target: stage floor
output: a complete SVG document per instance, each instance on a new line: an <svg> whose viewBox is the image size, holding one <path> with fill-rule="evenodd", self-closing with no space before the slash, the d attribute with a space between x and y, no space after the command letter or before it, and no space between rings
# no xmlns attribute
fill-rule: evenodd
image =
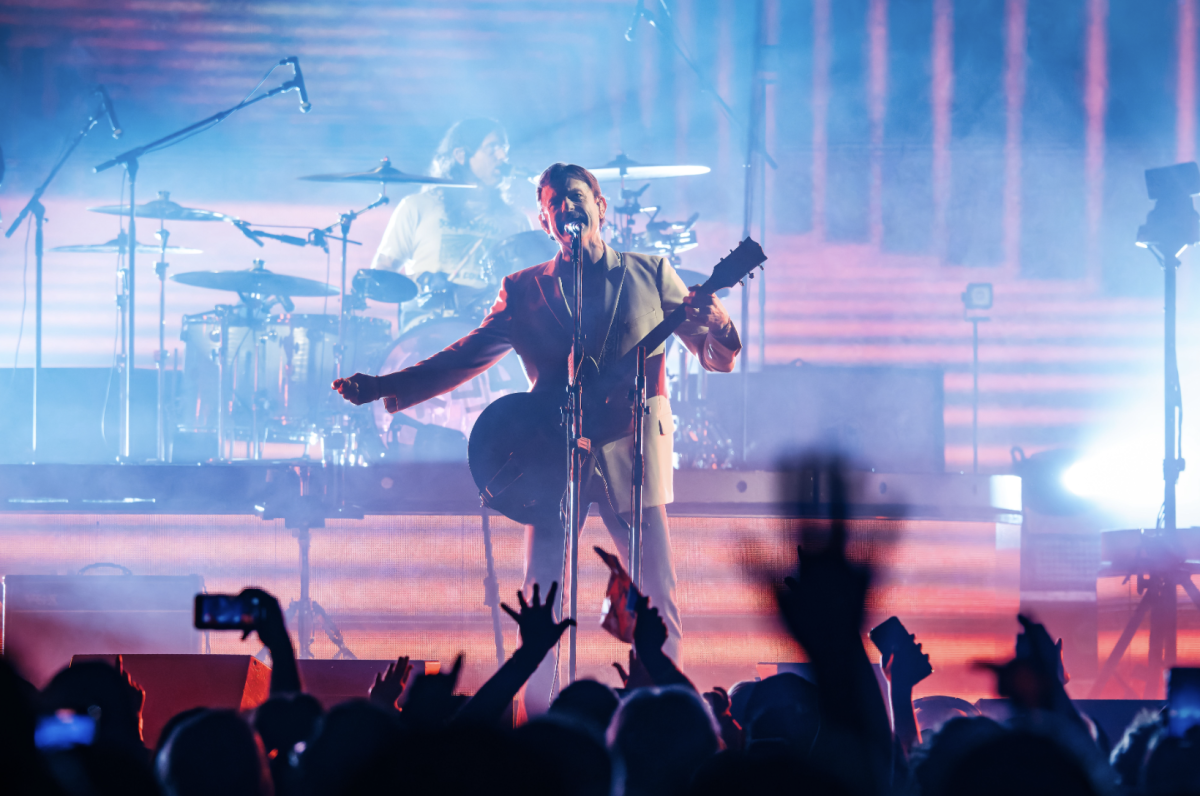
<svg viewBox="0 0 1200 796"><path fill-rule="evenodd" d="M490 611L483 603L485 564L480 515L408 514L331 521L311 533L312 597L330 614L358 658L386 659L400 655L449 661L460 651L466 655L463 689L473 691L494 671L496 663ZM869 603L871 622L898 614L930 652L936 673L918 688L919 694L951 693L971 699L991 695L991 677L971 670L975 660L1002 660L1011 655L1019 600L1019 524L984 521L862 518L850 520L851 555L876 562L878 573ZM251 515L29 513L0 512L0 574L71 574L94 562L114 562L140 575L201 575L209 592L235 592L252 583L274 592L285 606L299 594L297 542L282 520L263 521ZM797 532L821 534L828 521L757 517L672 517L671 524L684 626L683 663L690 676L703 688L754 678L759 662L802 661L803 654L776 623L772 593L763 579L794 567ZM628 649L600 629L598 620L608 571L591 550L594 544L614 548L600 520L591 518L581 540L579 675L616 684L612 662L626 662ZM511 601L522 580L523 528L502 517L490 517L502 600ZM254 653L260 646L231 632L212 632L210 642L213 653ZM517 642L515 624L504 616L505 649L510 655ZM335 647L320 633L313 646L316 657L332 657Z"/></svg>

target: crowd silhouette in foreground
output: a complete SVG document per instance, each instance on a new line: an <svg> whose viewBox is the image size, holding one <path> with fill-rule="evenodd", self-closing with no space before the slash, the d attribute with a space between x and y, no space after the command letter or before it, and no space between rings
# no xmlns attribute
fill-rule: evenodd
<svg viewBox="0 0 1200 796"><path fill-rule="evenodd" d="M912 689L929 671L928 656L913 643L881 662L890 682L891 720L861 636L870 572L847 560L844 522L836 499L829 541L818 550L799 548L796 572L775 587L781 618L810 660L815 683L790 673L702 693L662 650L668 628L647 599L638 601L631 664L621 691L584 679L563 688L546 713L513 728L512 700L572 623L553 617L557 583L506 610L519 627L521 647L472 697L455 693L462 657L445 673L412 677L405 657L378 675L368 695L326 710L303 690L278 602L264 591L257 594L268 611L255 631L272 654L271 698L250 713L195 708L171 718L154 750L144 747L139 719L145 694L120 667L89 661L64 669L40 693L0 660L0 794L222 796L336 796L340 794L541 794L657 796L752 794L961 794L965 795L1200 794L1200 730L1172 736L1163 715L1146 713L1114 744L1072 704L1064 689L1061 652L1045 628L1023 616L1014 659L995 669L998 693L1011 702L1012 718L1002 725L950 696L926 698L915 712ZM87 744L40 750L35 742L36 721L61 710L96 719L95 737Z"/></svg>

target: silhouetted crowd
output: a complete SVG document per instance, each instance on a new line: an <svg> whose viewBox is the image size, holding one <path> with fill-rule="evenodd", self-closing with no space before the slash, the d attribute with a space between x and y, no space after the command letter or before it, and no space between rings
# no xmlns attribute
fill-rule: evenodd
<svg viewBox="0 0 1200 796"><path fill-rule="evenodd" d="M0 663L0 793L18 794L221 796L334 796L338 794L545 794L653 796L753 794L1006 794L1200 794L1200 730L1173 733L1160 713L1145 713L1114 743L1071 703L1064 688L1061 649L1043 627L1023 616L1014 659L995 669L998 693L1010 701L1012 718L1003 724L981 715L969 703L948 697L926 697L914 708L913 687L930 672L928 657L906 630L882 663L890 684L891 719L861 635L870 572L846 560L844 524L835 520L829 541L820 550L800 549L797 572L776 586L780 615L811 661L812 681L787 673L702 694L662 650L668 630L654 607L639 599L630 666L620 691L586 679L565 687L545 712L513 728L513 699L572 622L553 618L556 586L506 609L519 626L522 646L471 698L455 693L462 657L447 672L413 676L404 657L377 676L368 696L325 710L302 687L278 602L265 592L255 592L267 610L255 630L272 655L271 696L250 713L196 708L171 718L153 751L143 745L140 714L145 694L120 667L89 661L63 669L39 694L6 663ZM93 718L96 732L89 743L43 746L34 740L39 719L61 715Z"/></svg>

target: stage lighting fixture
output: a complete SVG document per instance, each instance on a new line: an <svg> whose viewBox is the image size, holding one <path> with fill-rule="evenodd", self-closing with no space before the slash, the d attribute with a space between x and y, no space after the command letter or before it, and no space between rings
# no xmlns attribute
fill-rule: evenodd
<svg viewBox="0 0 1200 796"><path fill-rule="evenodd" d="M969 283L961 296L965 310L983 310L992 308L993 302L993 286L989 283Z"/></svg>
<svg viewBox="0 0 1200 796"><path fill-rule="evenodd" d="M1148 195L1156 204L1147 217L1146 224L1139 226L1136 244L1141 247L1158 249L1164 255L1178 256L1186 246L1200 242L1200 216L1194 208L1192 197L1200 193L1200 169L1194 161L1144 171Z"/></svg>
<svg viewBox="0 0 1200 796"><path fill-rule="evenodd" d="M1065 516L1079 514L1091 508L1091 502L1067 488L1068 473L1073 473L1081 457L1079 451L1065 448L1045 450L1027 457L1021 448L1015 447L1012 452L1014 472L1022 478L1022 501L1025 508L1044 515Z"/></svg>

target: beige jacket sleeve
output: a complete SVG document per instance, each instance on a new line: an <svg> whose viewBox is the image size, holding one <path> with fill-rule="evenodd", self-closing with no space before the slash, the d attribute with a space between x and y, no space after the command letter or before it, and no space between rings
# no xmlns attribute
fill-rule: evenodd
<svg viewBox="0 0 1200 796"><path fill-rule="evenodd" d="M710 329L692 321L686 321L674 332L693 354L697 356L703 368L709 371L729 373L733 371L735 359L742 346L735 326L732 336L726 340L719 340ZM667 260L662 259L661 295L664 317L681 305L689 290L674 268Z"/></svg>

